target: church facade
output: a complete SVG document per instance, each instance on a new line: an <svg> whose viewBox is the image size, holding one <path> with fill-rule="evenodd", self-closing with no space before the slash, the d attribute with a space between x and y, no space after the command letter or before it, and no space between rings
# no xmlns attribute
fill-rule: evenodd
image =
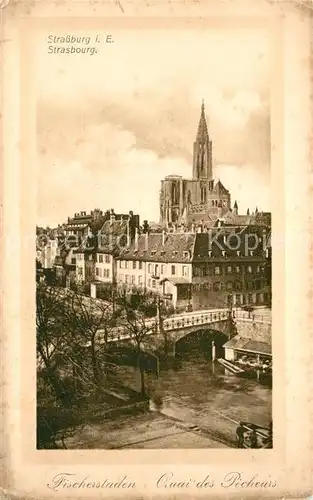
<svg viewBox="0 0 313 500"><path fill-rule="evenodd" d="M218 179L216 182L213 177L212 162L212 142L209 136L205 114L204 103L202 103L200 118L198 126L196 138L193 144L193 156L192 179L186 179L177 175L170 175L161 181L160 202L160 223L162 226L169 227L173 225L183 225L188 227L195 223L201 222L205 223L223 216L231 211L231 197L229 192ZM237 209L237 205L235 202L234 208L235 214Z"/></svg>

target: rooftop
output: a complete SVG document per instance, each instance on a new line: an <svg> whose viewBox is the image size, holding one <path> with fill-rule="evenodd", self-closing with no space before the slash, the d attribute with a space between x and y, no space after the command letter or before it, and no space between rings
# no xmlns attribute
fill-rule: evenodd
<svg viewBox="0 0 313 500"><path fill-rule="evenodd" d="M271 349L271 345L266 342L253 340L251 339L241 337L237 335L223 345L224 348L231 348L237 350L259 354L271 355L272 350Z"/></svg>

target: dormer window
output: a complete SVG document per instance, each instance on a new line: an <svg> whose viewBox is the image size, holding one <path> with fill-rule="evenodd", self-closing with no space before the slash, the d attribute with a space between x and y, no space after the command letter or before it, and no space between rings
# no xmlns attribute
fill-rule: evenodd
<svg viewBox="0 0 313 500"><path fill-rule="evenodd" d="M184 257L188 258L189 256L189 252L188 251L184 251L183 253Z"/></svg>
<svg viewBox="0 0 313 500"><path fill-rule="evenodd" d="M212 251L209 251L208 254L208 255L211 259L212 255Z"/></svg>
<svg viewBox="0 0 313 500"><path fill-rule="evenodd" d="M177 255L177 251L174 250L173 252L173 256L176 256Z"/></svg>
<svg viewBox="0 0 313 500"><path fill-rule="evenodd" d="M226 252L224 249L222 252L223 257L226 257Z"/></svg>
<svg viewBox="0 0 313 500"><path fill-rule="evenodd" d="M161 256L164 256L165 255L165 251L163 249L161 252Z"/></svg>
<svg viewBox="0 0 313 500"><path fill-rule="evenodd" d="M237 251L237 256L240 257L241 256L241 252L239 251Z"/></svg>
<svg viewBox="0 0 313 500"><path fill-rule="evenodd" d="M156 250L151 250L151 254L154 255L156 254Z"/></svg>

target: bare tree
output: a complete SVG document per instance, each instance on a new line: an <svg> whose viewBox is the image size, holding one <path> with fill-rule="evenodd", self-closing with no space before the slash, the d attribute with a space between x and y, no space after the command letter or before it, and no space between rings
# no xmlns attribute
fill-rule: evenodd
<svg viewBox="0 0 313 500"><path fill-rule="evenodd" d="M126 331L129 333L130 339L134 342L136 351L137 362L137 366L140 373L141 389L140 391L142 395L146 395L145 386L144 354L143 347L143 343L151 329L151 320L149 321L141 311L135 310L130 306L126 299L124 302L124 318L121 320L124 326Z"/></svg>
<svg viewBox="0 0 313 500"><path fill-rule="evenodd" d="M72 344L75 348L76 352L81 354L84 358L87 349L89 349L94 383L98 385L102 383L101 364L100 356L106 360L107 348L110 337L113 330L120 311L113 311L112 304L99 300L90 299L81 295L74 294L67 300L65 316L66 328L70 335Z"/></svg>
<svg viewBox="0 0 313 500"><path fill-rule="evenodd" d="M43 370L43 374L52 388L57 399L61 399L63 394L62 385L57 372L57 356L64 350L67 340L62 326L63 310L63 300L60 291L56 288L47 286L42 284L37 284L36 297L36 330L37 352L37 358L38 368Z"/></svg>

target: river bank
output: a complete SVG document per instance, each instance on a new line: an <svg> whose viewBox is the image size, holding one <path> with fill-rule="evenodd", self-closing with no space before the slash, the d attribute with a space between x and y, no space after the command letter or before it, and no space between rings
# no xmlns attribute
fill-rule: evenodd
<svg viewBox="0 0 313 500"><path fill-rule="evenodd" d="M227 448L235 446L235 441L226 443L215 439L213 434L197 428L191 423L181 422L175 419L154 411L148 413L134 416L125 417L121 417L115 420L90 424L85 426L70 437L65 442L67 449L160 449L177 448L185 449L196 448L200 449L211 448Z"/></svg>
<svg viewBox="0 0 313 500"><path fill-rule="evenodd" d="M240 378L228 372L222 366L200 354L193 354L183 359L177 359L173 367L161 371L158 377L152 373L146 374L145 379L147 392L151 399L149 413L133 416L123 416L110 421L99 421L84 427L65 443L70 449L79 448L119 449L160 448L230 448L236 446L236 422L242 420L266 427L272 418L272 392L270 387L259 384L257 380ZM136 390L140 387L140 378L139 371L130 367L123 367L121 374L124 384Z"/></svg>

